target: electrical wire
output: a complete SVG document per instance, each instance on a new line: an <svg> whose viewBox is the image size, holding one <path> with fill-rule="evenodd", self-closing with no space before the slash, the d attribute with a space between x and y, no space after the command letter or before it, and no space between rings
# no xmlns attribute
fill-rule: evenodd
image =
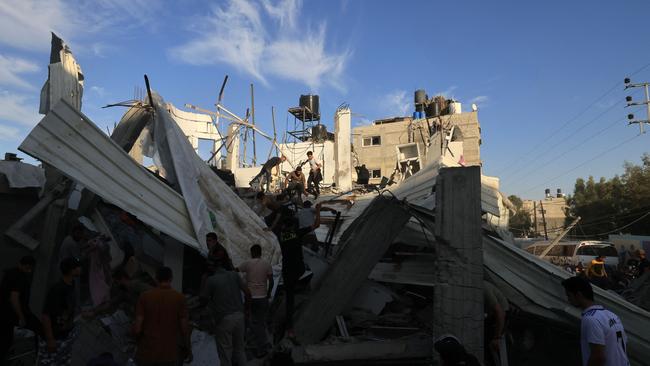
<svg viewBox="0 0 650 366"><path fill-rule="evenodd" d="M620 123L625 121L624 117L623 119L618 119L609 124L604 128L591 135L585 139L581 140L581 142L575 145L573 145L568 149L548 160L541 165L533 166L533 168L529 170L525 170L523 175L526 176L534 171L545 167L554 162L568 153L573 151L584 145L588 142L597 137L616 126ZM642 108L638 108L635 112Z"/></svg>
<svg viewBox="0 0 650 366"><path fill-rule="evenodd" d="M620 86L620 81L617 81L613 86L586 107L580 111L577 115L563 123L559 128L555 130L531 149L522 155L519 156L513 160L503 168L498 170L495 175L499 176L502 173L510 169L514 165L521 163L530 161L531 159L524 158L544 145L548 140L574 121L581 117L585 113L610 94L618 87ZM628 75L631 77L650 67L650 63L647 63Z"/></svg>
<svg viewBox="0 0 650 366"><path fill-rule="evenodd" d="M532 191L553 181L567 174L572 172L577 169L601 157L606 154L611 152L621 147L635 139L641 135L636 135L631 138L624 141L608 149L576 166L554 177L534 186L527 190L522 193L527 193Z"/></svg>
<svg viewBox="0 0 650 366"><path fill-rule="evenodd" d="M592 135L586 139L582 139L578 145L574 145L563 153L560 154L556 157L539 166L534 163L531 165L527 164L505 174L506 177L510 176L511 180L520 172L524 172L528 174L533 171L545 166L567 153L574 150L588 142L619 123L626 120L619 118L611 123L607 127ZM573 132L549 147L533 158L536 162L538 157L541 157L566 141L588 126L592 126L592 123L601 118L618 105L615 103L602 113L595 118L586 122ZM641 109L640 107L632 111L635 112Z"/></svg>
<svg viewBox="0 0 650 366"><path fill-rule="evenodd" d="M588 237L601 236L617 232L630 226L640 221L644 218L650 215L649 211L642 216L631 222L625 225L606 232L588 235L575 235L572 237Z"/></svg>

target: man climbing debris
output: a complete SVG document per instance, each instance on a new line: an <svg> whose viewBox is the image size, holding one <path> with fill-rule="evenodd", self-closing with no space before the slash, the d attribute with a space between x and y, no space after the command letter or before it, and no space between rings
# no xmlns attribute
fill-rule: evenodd
<svg viewBox="0 0 650 366"><path fill-rule="evenodd" d="M272 172L273 168L279 169L280 164L286 161L286 157L283 155L279 157L274 157L270 158L267 162L265 162L260 171L249 183L251 187L257 181L259 182L259 186L262 190L265 183L266 185L266 191L270 191L271 184Z"/></svg>

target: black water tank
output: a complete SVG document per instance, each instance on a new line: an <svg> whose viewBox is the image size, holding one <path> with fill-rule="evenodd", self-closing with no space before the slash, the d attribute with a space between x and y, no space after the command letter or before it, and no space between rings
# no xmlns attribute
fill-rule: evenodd
<svg viewBox="0 0 650 366"><path fill-rule="evenodd" d="M426 105L425 112L427 117L435 117L440 115L440 109L438 104L434 101L433 101Z"/></svg>
<svg viewBox="0 0 650 366"><path fill-rule="evenodd" d="M327 130L325 125L319 124L312 126L312 137L313 141L318 142L322 142L327 140L328 136Z"/></svg>
<svg viewBox="0 0 650 366"><path fill-rule="evenodd" d="M319 96L317 95L313 95L309 94L307 95L302 95L300 96L299 105L301 107L305 107L309 108L310 111L311 109L312 114L316 116L319 115Z"/></svg>
<svg viewBox="0 0 650 366"><path fill-rule="evenodd" d="M427 99L426 91L423 89L419 89L415 91L414 98L414 102L417 106L418 104L422 105L426 103Z"/></svg>

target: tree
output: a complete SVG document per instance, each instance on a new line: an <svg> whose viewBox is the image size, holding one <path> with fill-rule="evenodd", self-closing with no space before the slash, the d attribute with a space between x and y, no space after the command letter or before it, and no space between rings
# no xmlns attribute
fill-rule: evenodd
<svg viewBox="0 0 650 366"><path fill-rule="evenodd" d="M642 165L636 165L626 161L624 165L625 171L621 176L616 176L610 179L600 178L597 183L591 175L586 181L579 177L575 183L573 195L568 197L569 212L572 217L580 216L582 219L575 231L586 237L606 238L609 233L615 234L621 232L643 235L650 235L650 215L643 217L646 213L650 212L650 155L646 153L642 157ZM571 217L567 217L567 221L572 221Z"/></svg>
<svg viewBox="0 0 650 366"><path fill-rule="evenodd" d="M517 237L523 237L528 235L531 230L532 222L530 217L530 213L523 209L523 201L517 195L512 195L507 198L513 203L516 208L515 214L510 218L509 223L509 228L513 235Z"/></svg>

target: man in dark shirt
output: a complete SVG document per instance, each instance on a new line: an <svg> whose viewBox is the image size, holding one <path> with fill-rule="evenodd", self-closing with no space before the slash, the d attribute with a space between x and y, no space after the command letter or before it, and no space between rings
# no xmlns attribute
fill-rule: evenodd
<svg viewBox="0 0 650 366"><path fill-rule="evenodd" d="M136 317L133 331L137 338L136 362L138 366L175 366L183 359L190 363L193 357L191 348L189 320L185 297L171 287L172 277L172 270L168 267L163 267L157 270L156 279L159 287L145 292L140 296L136 309ZM178 341L182 341L182 353L179 352Z"/></svg>
<svg viewBox="0 0 650 366"><path fill-rule="evenodd" d="M214 333L221 366L245 365L247 361L246 357L244 336L245 328L245 312L249 314L251 294L244 281L237 272L227 270L228 257L225 249L219 248L210 257L211 265L214 269L213 274L207 278L201 297L207 302L215 322ZM242 302L242 292L245 296L245 303Z"/></svg>
<svg viewBox="0 0 650 366"><path fill-rule="evenodd" d="M25 327L36 330L35 326L38 322L29 309L29 299L31 283L31 274L36 260L31 256L24 256L20 261L17 267L6 270L0 284L0 314L2 314L0 320L0 361L6 362L7 354L13 342L15 326Z"/></svg>
<svg viewBox="0 0 650 366"><path fill-rule="evenodd" d="M39 341L39 360L41 365L70 365L72 346L75 340L76 334L73 321L76 307L75 279L79 277L81 272L81 263L77 258L69 257L62 260L60 264L60 268L62 275L62 280L56 284L48 291L42 315L42 319L44 338Z"/></svg>
<svg viewBox="0 0 650 366"><path fill-rule="evenodd" d="M263 184L266 183L266 191L270 191L270 187L272 174L272 169L279 166L282 162L286 161L286 157L283 155L279 157L273 157L268 160L262 167L260 171L248 184L252 186L254 181L260 179L260 188L263 188ZM261 181L261 177L265 177L265 181Z"/></svg>
<svg viewBox="0 0 650 366"><path fill-rule="evenodd" d="M290 208L284 206L281 212L279 233L278 237L280 244L282 255L282 267L283 285L285 289L286 299L286 321L287 335L293 338L293 318L294 308L295 288L300 278L305 270L302 246L302 238L307 234L320 226L320 216L321 204L316 204L316 216L314 222L311 226L300 228L298 219Z"/></svg>

